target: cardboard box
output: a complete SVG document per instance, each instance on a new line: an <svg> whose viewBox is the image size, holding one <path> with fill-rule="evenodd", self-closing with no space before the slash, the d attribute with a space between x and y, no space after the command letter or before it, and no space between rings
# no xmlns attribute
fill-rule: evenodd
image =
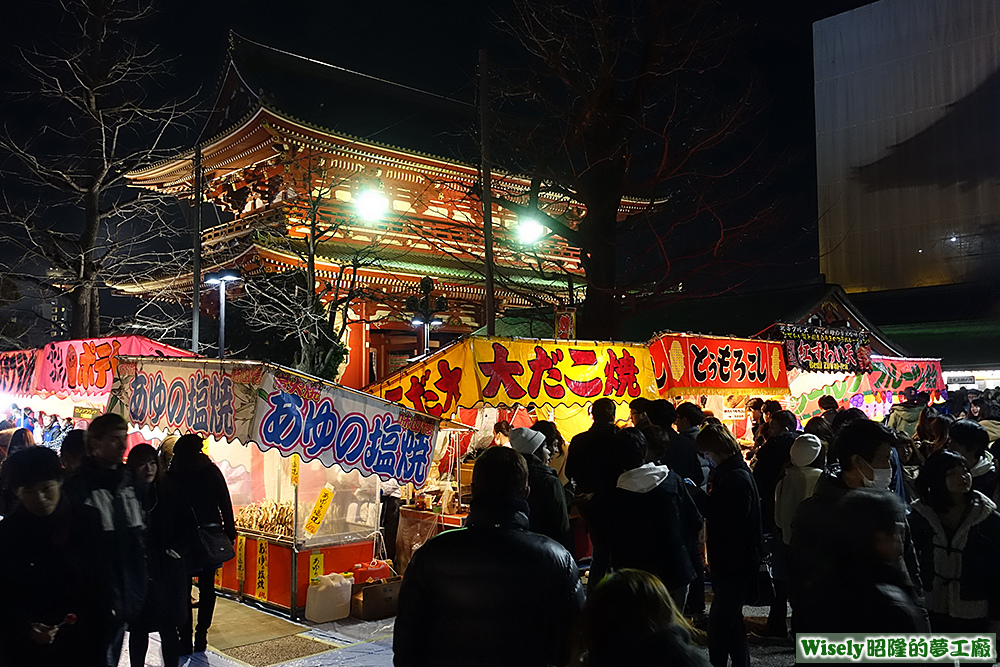
<svg viewBox="0 0 1000 667"><path fill-rule="evenodd" d="M364 620L374 620L383 619L395 615L398 610L398 596L402 581L402 577L393 577L382 581L364 584L355 584L351 602L351 616Z"/></svg>

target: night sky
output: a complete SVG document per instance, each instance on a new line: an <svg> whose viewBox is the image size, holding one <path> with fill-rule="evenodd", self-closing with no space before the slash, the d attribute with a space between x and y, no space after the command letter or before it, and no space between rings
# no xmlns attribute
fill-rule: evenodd
<svg viewBox="0 0 1000 667"><path fill-rule="evenodd" d="M209 105L221 76L230 29L258 42L358 71L465 100L473 99L478 48L486 45L502 62L505 42L492 25L498 12L502 12L510 0L488 3L465 0L436 0L432 2L318 2L314 0L283 0L279 2L255 0L171 0L158 5L158 14L143 26L144 36L158 45L164 58L172 58L173 81L168 82L166 93L176 92L177 97L196 96L202 107ZM784 276L786 283L813 279L817 276L815 222L815 165L811 27L814 21L869 3L859 0L770 0L751 2L744 0L737 4L744 24L745 52L758 74L765 105L760 131L770 151L782 155L787 165L776 177L771 193L790 200L787 218L789 246L782 251L800 257L797 269ZM53 21L57 19L48 2L8 3L0 33L0 89L10 90L14 82L10 67L18 46L27 47L54 34ZM24 103L6 104L0 114L9 126L30 125L37 117L37 110ZM194 127L188 137L177 137L179 146L190 147L200 128Z"/></svg>

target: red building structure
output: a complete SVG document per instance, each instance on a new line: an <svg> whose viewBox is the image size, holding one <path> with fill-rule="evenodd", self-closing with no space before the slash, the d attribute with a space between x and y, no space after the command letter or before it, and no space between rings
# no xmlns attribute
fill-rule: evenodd
<svg viewBox="0 0 1000 667"><path fill-rule="evenodd" d="M202 237L202 268L206 273L221 268L241 268L246 275L306 268L311 229L315 236L315 288L326 304L340 304L347 317L349 359L341 383L360 388L399 369L423 344L404 301L419 293L419 282L425 275L435 279L434 297L445 296L449 306L431 340L432 349L485 324L484 242L478 183L477 114L475 106L287 53L232 35L227 67L199 145L205 184L204 197L218 208L218 222L210 212ZM497 313L514 308L572 306L583 283L579 250L550 235L527 247L517 242L515 214L493 206ZM193 149L130 176L132 185L192 199L197 150ZM118 289L144 297L172 292L181 299L192 292L191 275ZM524 177L493 171L493 190L512 200L526 202L530 183ZM578 203L560 197L541 198L538 205L573 227L586 213ZM386 208L375 220L361 217L357 204L375 192Z"/></svg>

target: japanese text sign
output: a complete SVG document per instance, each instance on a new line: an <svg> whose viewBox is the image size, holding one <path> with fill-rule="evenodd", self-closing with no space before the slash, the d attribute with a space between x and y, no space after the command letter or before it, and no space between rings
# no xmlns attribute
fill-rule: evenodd
<svg viewBox="0 0 1000 667"><path fill-rule="evenodd" d="M917 391L940 391L947 388L942 373L940 359L916 359L872 356L872 370L868 375L871 387L875 391L882 390L901 391L908 387L912 387Z"/></svg>
<svg viewBox="0 0 1000 667"><path fill-rule="evenodd" d="M768 341L672 334L665 334L650 343L650 352L658 390L663 397L694 394L721 394L725 395L748 394L789 394L788 379L780 344Z"/></svg>
<svg viewBox="0 0 1000 667"><path fill-rule="evenodd" d="M868 332L848 329L779 324L777 328L783 342L784 356L787 368L798 368L808 371L862 373L871 370L871 349Z"/></svg>
<svg viewBox="0 0 1000 667"><path fill-rule="evenodd" d="M363 474L423 486L426 481L437 431L437 420L408 411L380 399L268 365L242 362L219 362L197 359L141 359L124 357L119 360L108 410L121 412L133 425L199 433L255 445L261 450L276 449L284 456L296 455L302 462L318 461L327 468L336 465L345 471L358 470Z"/></svg>
<svg viewBox="0 0 1000 667"><path fill-rule="evenodd" d="M619 401L628 401L641 396L652 397L656 392L646 345L577 341L486 338L472 337L459 343L370 389L372 393L435 416L450 417L460 408L474 408L481 404L496 406L529 405L581 405L604 396Z"/></svg>
<svg viewBox="0 0 1000 667"><path fill-rule="evenodd" d="M114 338L103 338L55 342L47 344L40 352L36 389L42 392L64 393L71 392L89 394L107 393L111 387L112 380L119 356L191 357L192 353L138 336L122 336Z"/></svg>
<svg viewBox="0 0 1000 667"><path fill-rule="evenodd" d="M0 392L15 395L26 395L33 392L38 350L20 350L0 353Z"/></svg>

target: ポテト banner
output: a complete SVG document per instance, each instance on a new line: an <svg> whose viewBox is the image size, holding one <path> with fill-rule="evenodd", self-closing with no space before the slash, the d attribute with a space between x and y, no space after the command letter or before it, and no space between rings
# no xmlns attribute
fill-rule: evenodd
<svg viewBox="0 0 1000 667"><path fill-rule="evenodd" d="M622 343L470 337L367 389L373 394L435 416L452 417L459 408L474 408L479 406L508 407L516 404L541 406L582 405L602 397L611 398L617 402L626 401L642 396L653 398L656 392L648 350L645 345Z"/></svg>
<svg viewBox="0 0 1000 667"><path fill-rule="evenodd" d="M121 412L135 427L154 427L169 431L191 432L254 444L261 450L276 449L285 457L295 453L304 461L318 460L326 467L336 466L421 487L426 482L439 421L371 396L271 365L242 362L217 362L201 359L150 359L122 358L118 362L108 410Z"/></svg>
<svg viewBox="0 0 1000 667"><path fill-rule="evenodd" d="M779 395L789 393L787 373L780 343L767 341L677 334L665 334L650 343L649 347L658 393L663 396L710 394L736 395L741 394Z"/></svg>
<svg viewBox="0 0 1000 667"><path fill-rule="evenodd" d="M871 370L871 347L868 332L849 329L817 327L799 325L779 324L776 328L782 339L786 368L797 368L806 371L864 373Z"/></svg>

